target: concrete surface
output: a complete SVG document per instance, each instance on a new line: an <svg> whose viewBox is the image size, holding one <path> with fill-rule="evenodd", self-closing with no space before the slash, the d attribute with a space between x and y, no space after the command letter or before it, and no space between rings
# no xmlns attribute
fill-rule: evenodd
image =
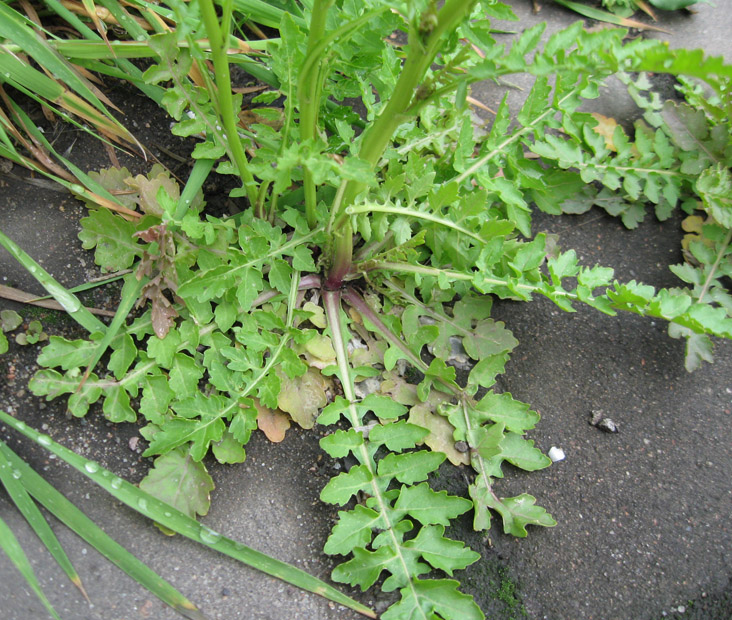
<svg viewBox="0 0 732 620"><path fill-rule="evenodd" d="M474 534L466 517L453 531L485 557L459 576L466 590L474 594L489 618L655 620L666 616L715 620L732 619L732 374L732 342L718 343L715 362L690 376L683 368L683 344L666 336L666 325L630 315L608 317L585 308L568 316L548 302L539 300L531 304L496 303L494 316L506 322L520 342L500 386L542 413L543 419L531 436L542 450L560 446L568 457L545 471L529 474L511 470L500 484L500 494L530 492L560 523L553 529L532 528L526 540L504 536L496 526L488 536ZM352 619L356 615L260 574L179 537L168 539L135 513L117 504L92 484L2 428L0 436L120 542L178 587L213 620ZM334 470L317 447L318 433L289 432L284 443L273 446L257 435L248 446L248 462L237 466L209 465L217 487L206 523L215 529L325 578L334 564L320 553L336 511L316 499ZM1 492L0 515L19 535L53 604L65 620L165 620L178 617L62 526L55 527L82 576L94 606L87 605L49 558ZM134 425L112 425L93 412L83 420L67 420L63 400L43 403L26 390L39 348L15 346L0 359L0 407L43 429L60 442L134 482L142 478L148 465L127 443L137 433ZM620 279L636 278L659 287L676 283L666 265L680 261L678 218L661 224L650 217L635 231L627 231L617 222L595 210L583 216L552 218L538 216L535 229L559 233L561 246L576 248L584 263L614 266ZM81 250L76 235L83 210L70 196L4 177L0 193L0 229L16 240L65 285L74 286L96 275L91 255ZM700 4L695 15L662 13L662 23L672 29L671 45L698 46L732 60L732 16L719 0L716 7ZM0 557L0 615L5 620L45 619L45 611L6 558ZM139 121L138 135L163 146L172 144L166 124L141 99L128 117ZM545 1L538 17L531 14L529 0L513 0L521 29L546 18L554 31L578 17ZM39 293L40 288L0 249L0 283ZM600 409L619 425L619 434L605 434L587 422L593 409ZM49 311L40 316L48 333L74 333L75 326ZM88 164L107 160L97 147L80 136L74 150ZM442 468L439 479L454 492L465 492L464 472ZM90 302L114 307L114 291L96 295ZM360 599L381 609L378 593L368 593ZM606 99L611 107L619 102L612 90ZM66 132L58 138L71 144L75 136ZM0 300L0 308L20 306Z"/></svg>

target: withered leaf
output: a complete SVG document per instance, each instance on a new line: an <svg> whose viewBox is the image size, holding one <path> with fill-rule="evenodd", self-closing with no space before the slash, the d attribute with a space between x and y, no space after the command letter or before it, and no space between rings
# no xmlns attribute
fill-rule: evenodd
<svg viewBox="0 0 732 620"><path fill-rule="evenodd" d="M291 426L289 416L278 409L271 409L266 407L257 401L254 402L257 410L257 423L258 427L266 436L271 442L278 443L284 439L286 432Z"/></svg>
<svg viewBox="0 0 732 620"><path fill-rule="evenodd" d="M456 450L453 434L455 428L445 417L433 412L430 406L426 403L413 406L410 411L408 422L429 430L429 433L422 441L434 451L443 452L453 465L468 465L470 461L469 453Z"/></svg>
<svg viewBox="0 0 732 620"><path fill-rule="evenodd" d="M278 396L277 403L280 409L288 413L297 424L306 429L312 428L319 412L327 403L326 389L329 383L321 373L310 367L304 375L291 379L283 373L278 373L282 382L280 392Z"/></svg>

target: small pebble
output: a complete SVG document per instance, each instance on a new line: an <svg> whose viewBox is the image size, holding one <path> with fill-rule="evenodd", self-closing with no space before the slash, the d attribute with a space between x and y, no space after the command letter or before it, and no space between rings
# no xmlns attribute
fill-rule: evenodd
<svg viewBox="0 0 732 620"><path fill-rule="evenodd" d="M603 412L598 410L593 410L590 415L589 423L603 431L609 433L617 433L618 429L617 425L613 420L608 417L604 416Z"/></svg>
<svg viewBox="0 0 732 620"><path fill-rule="evenodd" d="M548 455L552 462L557 462L565 459L565 455L564 451L560 448L552 446L548 452Z"/></svg>

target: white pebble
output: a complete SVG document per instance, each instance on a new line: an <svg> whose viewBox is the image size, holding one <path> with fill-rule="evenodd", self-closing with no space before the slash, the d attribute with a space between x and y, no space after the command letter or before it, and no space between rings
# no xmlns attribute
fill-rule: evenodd
<svg viewBox="0 0 732 620"><path fill-rule="evenodd" d="M565 455L564 451L560 448L552 446L548 452L549 458L554 462L560 461L565 459Z"/></svg>

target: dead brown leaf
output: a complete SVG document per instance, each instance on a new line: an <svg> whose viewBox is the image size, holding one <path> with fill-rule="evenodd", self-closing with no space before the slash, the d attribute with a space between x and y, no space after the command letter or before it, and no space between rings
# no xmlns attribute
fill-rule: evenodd
<svg viewBox="0 0 732 620"><path fill-rule="evenodd" d="M278 409L270 409L262 405L259 401L255 401L255 406L258 412L257 419L258 428L262 431L271 442L278 443L284 439L287 431L291 426L289 416Z"/></svg>
<svg viewBox="0 0 732 620"><path fill-rule="evenodd" d="M593 129L593 131L604 138L606 148L616 153L617 149L614 143L614 134L615 130L618 126L617 122L614 118L608 117L598 113L591 113L591 115L598 123Z"/></svg>

